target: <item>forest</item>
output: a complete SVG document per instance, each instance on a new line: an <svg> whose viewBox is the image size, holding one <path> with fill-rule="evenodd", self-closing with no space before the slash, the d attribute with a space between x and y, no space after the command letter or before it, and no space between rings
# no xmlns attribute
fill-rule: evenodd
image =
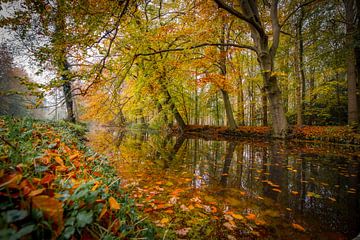
<svg viewBox="0 0 360 240"><path fill-rule="evenodd" d="M307 239L352 239L360 234L360 0L115 0L0 0L0 238L9 239Z"/></svg>

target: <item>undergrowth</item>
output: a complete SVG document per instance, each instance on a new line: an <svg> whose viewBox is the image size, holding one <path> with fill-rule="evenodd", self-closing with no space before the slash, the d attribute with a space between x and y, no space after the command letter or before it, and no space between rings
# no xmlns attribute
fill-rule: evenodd
<svg viewBox="0 0 360 240"><path fill-rule="evenodd" d="M21 239L25 238L40 239L105 239L132 238L153 239L154 229L145 219L141 219L135 209L133 200L127 197L119 187L120 180L106 158L96 153L84 144L84 135L86 131L86 126L69 123L64 121L56 122L47 122L35 120L29 118L17 119L3 116L0 120L0 239Z"/></svg>

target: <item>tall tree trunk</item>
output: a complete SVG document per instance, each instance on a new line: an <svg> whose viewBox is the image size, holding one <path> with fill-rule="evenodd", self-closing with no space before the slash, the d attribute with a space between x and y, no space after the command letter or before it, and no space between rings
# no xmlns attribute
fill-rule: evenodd
<svg viewBox="0 0 360 240"><path fill-rule="evenodd" d="M226 113L227 121L227 126L232 130L237 128L236 124L235 119L233 114L232 105L230 101L229 95L227 91L223 88L220 88L223 97L224 105ZM226 78L227 71L226 66L227 51L225 46L221 46L220 49L220 64L219 62L220 68L220 72L223 77ZM225 38L225 34L226 26L224 23L222 31L220 42L224 44L226 42Z"/></svg>
<svg viewBox="0 0 360 240"><path fill-rule="evenodd" d="M221 88L221 92L223 97L224 103L227 119L227 124L231 130L236 129L236 123L233 115L232 108L229 96L227 91L226 91L222 89Z"/></svg>
<svg viewBox="0 0 360 240"><path fill-rule="evenodd" d="M281 93L276 76L272 74L275 70L274 65L275 56L279 45L281 27L279 22L278 13L279 0L267 1L266 6L270 6L271 29L272 31L272 44L269 48L269 37L265 28L265 27L261 21L260 13L257 1L240 1L241 11L239 11L226 3L226 1L220 0L214 0L218 5L220 7L236 17L247 23L251 30L251 34L263 75L264 85L270 105L270 112L272 117L273 131L273 137L285 138L287 133L288 126L283 105Z"/></svg>
<svg viewBox="0 0 360 240"><path fill-rule="evenodd" d="M65 99L66 106L67 112L67 119L75 124L76 120L74 112L73 103L73 99L71 89L71 82L67 80L67 81L64 82L63 87L63 91Z"/></svg>
<svg viewBox="0 0 360 240"><path fill-rule="evenodd" d="M346 38L347 54L347 74L348 96L348 123L351 125L357 125L359 122L359 110L357 92L357 83L355 55L354 43L355 22L355 18L356 6L354 0L344 0L346 20L346 34L347 34Z"/></svg>
<svg viewBox="0 0 360 240"><path fill-rule="evenodd" d="M169 105L170 109L174 116L178 124L181 131L182 133L186 127L186 124L181 115L176 107L168 90L166 89L165 88L164 93L166 98L166 102L165 103Z"/></svg>
<svg viewBox="0 0 360 240"><path fill-rule="evenodd" d="M238 90L237 99L237 120L239 125L244 125L245 112L244 105L244 96L243 89L242 78L240 77L238 81L238 87L237 92Z"/></svg>
<svg viewBox="0 0 360 240"><path fill-rule="evenodd" d="M72 91L71 83L71 79L69 79L69 74L70 68L67 59L67 53L66 44L63 42L66 37L66 18L63 14L64 2L61 0L57 0L57 5L55 21L55 28L56 30L53 36L52 42L55 53L55 57L54 58L58 73L63 81L64 82L62 86L64 95L67 112L67 119L72 122L76 122L74 111Z"/></svg>
<svg viewBox="0 0 360 240"><path fill-rule="evenodd" d="M301 92L302 80L300 74L299 54L299 45L297 39L295 42L294 61L294 70L296 74L296 123L298 126L302 126L303 124L303 120L302 101Z"/></svg>
<svg viewBox="0 0 360 240"><path fill-rule="evenodd" d="M295 54L295 70L297 74L298 83L297 86L297 125L302 126L303 124L303 113L304 109L305 93L305 86L306 78L305 80L304 59L303 61L304 53L304 48L303 37L302 28L304 16L304 11L305 10L301 9L300 16L298 21L296 25L296 31Z"/></svg>
<svg viewBox="0 0 360 240"><path fill-rule="evenodd" d="M263 114L262 119L262 124L263 126L267 126L268 124L268 119L267 114L268 110L267 99L266 92L265 88L262 88L261 91L262 110Z"/></svg>

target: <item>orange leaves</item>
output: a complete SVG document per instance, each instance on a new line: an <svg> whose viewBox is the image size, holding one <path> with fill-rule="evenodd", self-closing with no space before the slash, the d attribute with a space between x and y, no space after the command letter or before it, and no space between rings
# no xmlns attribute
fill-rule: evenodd
<svg viewBox="0 0 360 240"><path fill-rule="evenodd" d="M53 222L57 227L56 226L56 231L58 234L62 230L64 225L63 222L63 210L62 203L54 198L45 195L42 195L38 196L34 196L32 199L32 205L34 209L37 209L41 211L44 215L45 219L46 219Z"/></svg>
<svg viewBox="0 0 360 240"><path fill-rule="evenodd" d="M110 196L109 201L110 209L114 210L118 210L120 209L120 205L116 200L115 198L111 197Z"/></svg>
<svg viewBox="0 0 360 240"><path fill-rule="evenodd" d="M22 174L18 173L13 173L11 174L6 176L1 179L0 188L4 187L13 188L18 188L18 184L22 178Z"/></svg>
<svg viewBox="0 0 360 240"><path fill-rule="evenodd" d="M31 193L27 196L32 197L39 195L45 191L47 189L43 188L40 188L42 189L38 189L30 192Z"/></svg>
<svg viewBox="0 0 360 240"><path fill-rule="evenodd" d="M256 218L256 215L251 213L250 213L245 217L249 220L253 220L253 222Z"/></svg>
<svg viewBox="0 0 360 240"><path fill-rule="evenodd" d="M54 174L49 173L45 173L47 174L41 179L40 183L44 185L49 184L56 178Z"/></svg>
<svg viewBox="0 0 360 240"><path fill-rule="evenodd" d="M301 232L305 232L305 228L298 224L294 223L292 223L292 227L297 230Z"/></svg>

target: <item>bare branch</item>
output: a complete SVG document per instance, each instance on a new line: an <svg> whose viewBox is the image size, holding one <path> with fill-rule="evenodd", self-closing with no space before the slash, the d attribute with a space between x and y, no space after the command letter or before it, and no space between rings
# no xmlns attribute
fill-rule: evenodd
<svg viewBox="0 0 360 240"><path fill-rule="evenodd" d="M223 0L213 0L217 3L218 7L223 9L229 13L244 21L249 24L256 29L256 30L261 36L265 35L264 29L256 22L255 22L253 18L251 18L247 17L240 12L238 11L234 8L225 3Z"/></svg>
<svg viewBox="0 0 360 240"><path fill-rule="evenodd" d="M188 50L195 49L208 46L214 46L218 47L222 46L233 47L238 48L251 50L257 53L259 53L258 52L257 48L253 47L254 46L236 44L228 43L204 43L202 44L201 44L193 46L186 48L179 48L165 49L152 52L148 53L139 53L135 55L135 58L139 56L149 56L163 53L168 52L172 52Z"/></svg>
<svg viewBox="0 0 360 240"><path fill-rule="evenodd" d="M310 0L308 1L307 1L301 4L297 7L289 14L285 17L284 21L280 24L280 30L283 27L290 18L293 15L299 10L302 8L315 2L319 0Z"/></svg>

